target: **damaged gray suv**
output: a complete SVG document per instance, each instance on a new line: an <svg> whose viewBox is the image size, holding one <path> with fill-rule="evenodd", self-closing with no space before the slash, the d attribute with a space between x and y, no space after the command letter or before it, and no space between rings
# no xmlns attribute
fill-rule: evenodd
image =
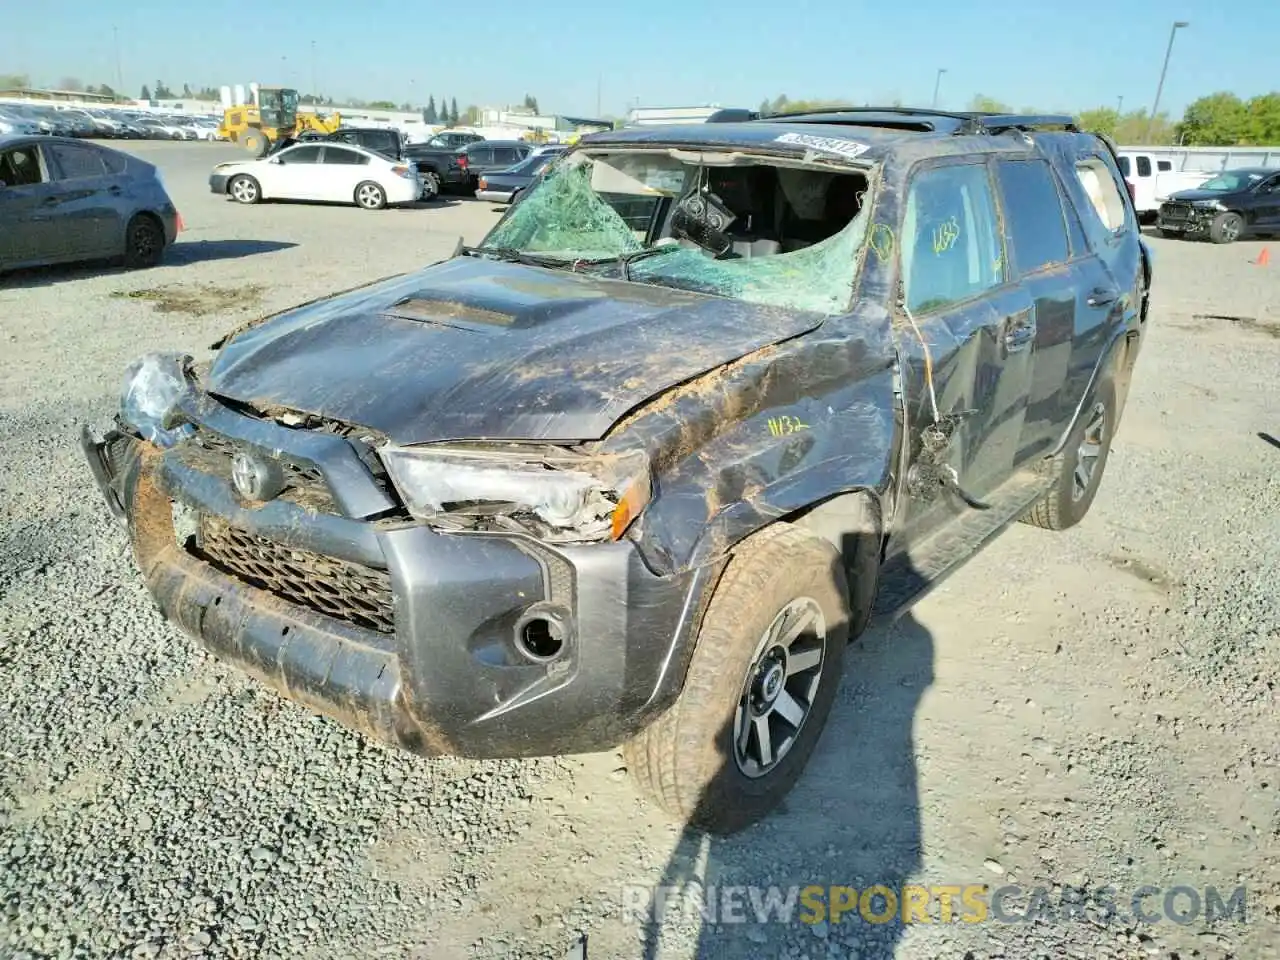
<svg viewBox="0 0 1280 960"><path fill-rule="evenodd" d="M146 355L131 367L114 427L81 440L111 510L126 523L138 566L162 612L216 654L303 704L375 737L424 754L514 758L625 747L632 776L669 812L705 830L731 833L770 811L798 779L833 705L845 645L878 616L892 618L1016 519L1059 530L1080 521L1096 495L1145 329L1151 264L1109 142L1077 130L1070 118L867 109L593 134L559 160L483 239L442 262L257 321L225 336L207 368L182 354Z"/></svg>

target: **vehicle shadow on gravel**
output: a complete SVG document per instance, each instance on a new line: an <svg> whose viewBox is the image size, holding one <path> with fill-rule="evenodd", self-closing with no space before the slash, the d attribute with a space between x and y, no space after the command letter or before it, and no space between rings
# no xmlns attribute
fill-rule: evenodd
<svg viewBox="0 0 1280 960"><path fill-rule="evenodd" d="M658 883L677 889L676 922L685 930L669 939L683 948L673 954L664 941L665 920L651 909L643 936L643 959L772 957L820 960L891 960L904 931L900 893L923 862L913 725L918 703L934 679L932 635L908 613L895 623L872 626L845 651L842 679L828 723L801 779L778 810L740 834L714 838L686 826ZM681 899L690 887L701 888L700 906L691 911ZM693 953L685 953L690 925L696 926ZM781 906L794 896L790 909L770 909L770 896Z"/></svg>
<svg viewBox="0 0 1280 960"><path fill-rule="evenodd" d="M159 266L179 266L205 262L238 259L285 250L298 246L293 242L227 239L219 240L178 242L166 252ZM0 290L27 289L115 274L137 273L116 262L105 260L81 263L28 268L0 274Z"/></svg>

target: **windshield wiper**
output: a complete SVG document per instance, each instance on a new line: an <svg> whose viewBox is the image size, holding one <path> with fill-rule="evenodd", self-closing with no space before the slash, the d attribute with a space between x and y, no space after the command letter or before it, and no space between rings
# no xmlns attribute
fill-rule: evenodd
<svg viewBox="0 0 1280 960"><path fill-rule="evenodd" d="M631 281L629 266L634 262L679 249L679 244L672 243L654 246L612 257L584 259L576 261L577 265L592 266L611 264L615 264L619 266L624 280Z"/></svg>
<svg viewBox="0 0 1280 960"><path fill-rule="evenodd" d="M504 261L521 263L521 264L554 268L569 265L574 261L561 258L537 255L523 252L511 247L500 247L472 246L462 245L459 252L467 256L490 256Z"/></svg>

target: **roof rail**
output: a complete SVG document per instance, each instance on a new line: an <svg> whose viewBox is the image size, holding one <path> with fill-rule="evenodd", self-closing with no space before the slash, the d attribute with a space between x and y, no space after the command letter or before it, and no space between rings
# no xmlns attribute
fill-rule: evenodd
<svg viewBox="0 0 1280 960"><path fill-rule="evenodd" d="M1004 132L1010 130L1027 130L1047 127L1075 131L1079 129L1074 118L1064 114L1012 114L973 112L957 112L911 107L845 107L761 116L761 121L806 122L901 128L905 127L925 131L947 132L957 135Z"/></svg>

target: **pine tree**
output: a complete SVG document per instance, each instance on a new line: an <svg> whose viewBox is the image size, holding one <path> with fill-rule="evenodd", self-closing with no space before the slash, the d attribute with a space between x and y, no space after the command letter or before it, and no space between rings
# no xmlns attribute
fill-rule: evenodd
<svg viewBox="0 0 1280 960"><path fill-rule="evenodd" d="M425 122L428 124L436 124L438 120L437 110L434 96L430 96L425 113Z"/></svg>
<svg viewBox="0 0 1280 960"><path fill-rule="evenodd" d="M459 112L456 97L451 98L450 107L450 125L457 125L459 121Z"/></svg>

